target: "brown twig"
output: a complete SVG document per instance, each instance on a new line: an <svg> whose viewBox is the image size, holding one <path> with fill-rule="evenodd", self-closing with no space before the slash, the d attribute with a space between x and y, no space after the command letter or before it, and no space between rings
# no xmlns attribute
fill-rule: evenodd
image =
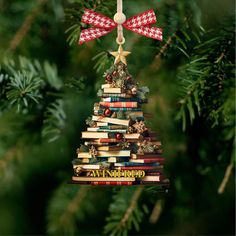
<svg viewBox="0 0 236 236"><path fill-rule="evenodd" d="M161 48L159 51L159 52L155 57L154 61L151 66L152 67L153 67L154 69L155 65L159 65L160 63L160 59L161 55L163 55L168 48L170 44L171 45L173 42L173 40L177 35L176 36L177 32L181 29L177 29L176 32L175 32L170 36L168 38L166 42ZM183 25L188 19L186 16L183 20Z"/></svg>
<svg viewBox="0 0 236 236"><path fill-rule="evenodd" d="M15 51L15 50L19 45L23 39L30 29L33 22L36 17L40 12L42 7L48 0L38 0L38 3L26 17L24 21L19 29L14 36L10 42L8 50L11 51Z"/></svg>
<svg viewBox="0 0 236 236"><path fill-rule="evenodd" d="M162 56L167 49L168 47L172 42L173 40L174 37L175 39L176 33L175 33L171 36L169 36L167 41L162 47L159 52L155 57L155 60L159 60L161 56L161 54Z"/></svg>
<svg viewBox="0 0 236 236"><path fill-rule="evenodd" d="M176 33L175 33L171 36L169 36L167 42L163 45L159 51L159 52L155 57L152 64L151 63L151 68L159 68L160 64L161 55L163 55L168 48L170 44L171 45L172 44L174 37L175 39Z"/></svg>
<svg viewBox="0 0 236 236"><path fill-rule="evenodd" d="M156 202L155 206L154 207L150 216L149 221L151 224L155 224L158 220L162 212L162 208L163 200L158 199Z"/></svg>
<svg viewBox="0 0 236 236"><path fill-rule="evenodd" d="M232 42L231 40L229 41L228 41L226 49L225 47L223 51L221 54L217 59L215 62L216 64L220 62L223 58L225 55L225 53L228 47Z"/></svg>
<svg viewBox="0 0 236 236"><path fill-rule="evenodd" d="M231 163L227 166L224 177L218 189L218 194L222 194L224 191L227 184L229 180L229 176L230 177L233 166L233 164Z"/></svg>
<svg viewBox="0 0 236 236"><path fill-rule="evenodd" d="M144 188L142 187L144 186L141 186L137 188L132 197L130 203L130 205L126 211L120 223L121 226L124 226L132 213L134 210L137 204L137 202Z"/></svg>
<svg viewBox="0 0 236 236"><path fill-rule="evenodd" d="M75 214L77 212L87 193L90 188L87 186L81 186L74 198L72 199L68 205L66 210L64 212L59 219L59 221L62 225L63 224L66 222L71 220L71 218L70 216Z"/></svg>

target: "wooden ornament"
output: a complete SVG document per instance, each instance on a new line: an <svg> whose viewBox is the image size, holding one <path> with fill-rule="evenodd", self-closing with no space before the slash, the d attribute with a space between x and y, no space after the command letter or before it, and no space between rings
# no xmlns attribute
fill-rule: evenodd
<svg viewBox="0 0 236 236"><path fill-rule="evenodd" d="M115 23L119 24L119 25L123 24L126 20L126 15L125 17L124 13L117 13L113 16L115 17L113 18Z"/></svg>

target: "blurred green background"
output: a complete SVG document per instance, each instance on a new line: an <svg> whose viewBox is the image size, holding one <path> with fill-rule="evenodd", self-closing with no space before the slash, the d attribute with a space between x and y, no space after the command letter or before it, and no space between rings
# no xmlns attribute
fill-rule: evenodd
<svg viewBox="0 0 236 236"><path fill-rule="evenodd" d="M130 72L139 83L150 87L149 102L143 109L155 116L147 123L161 135L166 161L165 171L172 184L168 193L159 192L156 187L140 188L84 187L67 184L72 175L72 161L80 144L81 131L86 128L85 119L92 114L93 103L99 100L96 95L98 87L104 82L103 74L113 62L108 52L117 48L115 41L116 30L106 36L80 46L77 43L80 30L89 26L81 24L80 20L84 8L91 8L112 18L116 10L116 0L33 0L0 0L0 235L43 235L47 234L60 235L68 234L83 235L128 235L234 235L235 205L235 109L234 50L234 1L186 0L124 0L124 10L128 18L152 7L157 14L157 26L163 28L164 38L162 43L125 31L126 42L125 49L133 52L128 58L128 67ZM131 212L125 224L119 224L129 208Z"/></svg>

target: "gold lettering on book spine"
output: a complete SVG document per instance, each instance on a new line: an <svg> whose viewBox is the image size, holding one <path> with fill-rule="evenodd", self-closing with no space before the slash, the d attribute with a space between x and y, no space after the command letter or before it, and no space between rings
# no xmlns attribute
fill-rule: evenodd
<svg viewBox="0 0 236 236"><path fill-rule="evenodd" d="M90 177L100 177L100 171L98 170L94 171L93 169L92 171L92 176Z"/></svg>
<svg viewBox="0 0 236 236"><path fill-rule="evenodd" d="M112 177L117 178L115 177L121 178L119 177L130 178L143 178L145 175L145 171L141 170L92 170L89 174L90 177L104 177L102 178L108 177Z"/></svg>
<svg viewBox="0 0 236 236"><path fill-rule="evenodd" d="M113 176L112 172L111 172L108 170L106 170L107 175L110 177L116 177L114 176Z"/></svg>
<svg viewBox="0 0 236 236"><path fill-rule="evenodd" d="M138 177L140 178L145 176L145 171L142 170L138 172Z"/></svg>

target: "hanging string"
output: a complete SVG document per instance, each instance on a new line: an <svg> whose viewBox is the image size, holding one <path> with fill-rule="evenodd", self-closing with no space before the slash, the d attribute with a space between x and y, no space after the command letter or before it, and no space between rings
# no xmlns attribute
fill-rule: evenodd
<svg viewBox="0 0 236 236"><path fill-rule="evenodd" d="M121 0L117 0L117 13L123 13L123 1Z"/></svg>
<svg viewBox="0 0 236 236"><path fill-rule="evenodd" d="M124 44L125 40L125 38L123 36L123 28L122 24L126 21L126 17L123 12L123 0L117 0L117 12L114 17L114 21L118 24L117 29L117 40L116 40L118 44Z"/></svg>

